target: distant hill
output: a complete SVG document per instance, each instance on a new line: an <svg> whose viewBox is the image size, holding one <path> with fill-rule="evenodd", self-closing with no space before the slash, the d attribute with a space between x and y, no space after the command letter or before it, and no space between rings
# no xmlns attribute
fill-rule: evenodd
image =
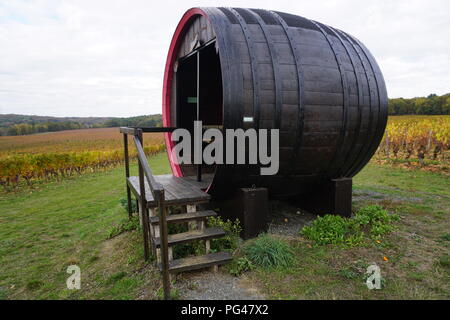
<svg viewBox="0 0 450 320"><path fill-rule="evenodd" d="M113 127L124 126L162 126L162 118L161 114L151 115L145 115L125 118L113 117L55 117L30 115L8 114L0 114L0 135L22 135L47 132L88 128Z"/></svg>

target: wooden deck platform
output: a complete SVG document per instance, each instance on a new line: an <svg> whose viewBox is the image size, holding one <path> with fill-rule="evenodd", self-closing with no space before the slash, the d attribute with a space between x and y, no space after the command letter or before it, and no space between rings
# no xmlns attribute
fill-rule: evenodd
<svg viewBox="0 0 450 320"><path fill-rule="evenodd" d="M172 175L158 175L154 177L156 181L164 186L165 192L165 203L168 205L177 205L203 203L208 202L210 198L210 195L203 191L208 182L206 178L201 182L198 182L191 177L186 177L179 178ZM140 191L139 178L136 176L132 176L127 179L128 185L135 196L140 200ZM146 181L145 184L145 195L148 207L153 207L158 206L152 194Z"/></svg>

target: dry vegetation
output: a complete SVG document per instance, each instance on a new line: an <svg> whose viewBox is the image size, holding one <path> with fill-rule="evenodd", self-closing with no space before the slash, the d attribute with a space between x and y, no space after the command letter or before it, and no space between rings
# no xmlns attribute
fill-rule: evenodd
<svg viewBox="0 0 450 320"><path fill-rule="evenodd" d="M450 139L450 116L390 116L384 137L378 149L377 155L373 158L380 163L391 163L398 164L409 167L419 167L425 169L438 169L442 171L448 171L449 167Z"/></svg>
<svg viewBox="0 0 450 320"><path fill-rule="evenodd" d="M93 129L75 130L22 136L0 137L0 183L7 190L15 188L22 183L30 185L37 181L49 180L111 168L123 162L123 137L119 132L118 128L103 128L101 129ZM163 134L146 134L144 140L144 150L147 155L153 155L165 149ZM134 147L130 147L130 156L135 157Z"/></svg>

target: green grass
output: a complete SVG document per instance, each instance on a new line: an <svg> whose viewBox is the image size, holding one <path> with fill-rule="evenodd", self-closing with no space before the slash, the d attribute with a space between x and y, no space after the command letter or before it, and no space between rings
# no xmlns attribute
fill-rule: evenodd
<svg viewBox="0 0 450 320"><path fill-rule="evenodd" d="M142 242L139 232L124 232L134 227L124 224L124 219L127 215L119 200L125 196L124 168L120 167L109 171L89 174L56 182L41 185L36 189L24 189L15 193L2 194L0 200L0 298L17 299L93 299L97 298L112 299L121 299L136 298L139 291L143 288L156 290L159 285L159 273L150 266L144 269ZM67 266L77 264L81 269L81 290L66 290ZM150 159L150 165L156 174L164 174L170 172L165 153ZM137 173L136 165L132 165L132 175ZM117 236L110 240L111 236Z"/></svg>
<svg viewBox="0 0 450 320"><path fill-rule="evenodd" d="M293 252L289 244L282 240L273 237L266 234L262 234L255 239L247 243L243 248L244 253L253 265L267 269L270 268L288 267L292 265L294 258Z"/></svg>
<svg viewBox="0 0 450 320"><path fill-rule="evenodd" d="M126 219L127 214L120 201L125 195L123 166L106 172L88 174L58 182L37 185L35 189L28 189L0 195L0 299L158 299L161 295L161 281L159 272L150 264L143 261L142 237L134 222L128 223ZM366 246L349 248L332 245L312 246L311 241L296 237L280 237L292 248L293 263L286 267L265 269L243 259L236 261L236 276L246 270L246 277L269 298L296 299L450 299L448 284L449 274L449 231L450 194L447 175L421 171L413 171L370 164L354 179L354 204L355 210L371 205L380 205L391 213L397 213L402 219L395 223L398 229L375 240L370 240ZM383 290L368 290L364 283L366 267L374 262L380 266L384 282ZM67 266L77 264L81 269L81 291L66 290ZM165 153L149 160L155 174L170 173ZM132 166L132 175L136 174L136 165Z"/></svg>
<svg viewBox="0 0 450 320"><path fill-rule="evenodd" d="M330 244L315 246L314 242L296 237L286 237L294 251L294 264L288 268L266 270L262 267L245 274L268 298L275 299L450 299L448 281L450 274L448 252L448 230L450 230L450 197L448 175L421 171L411 171L399 168L370 164L354 178L354 193L353 204L355 211L371 205L380 205L391 213L396 213L401 219L395 222L396 229L387 234L383 228L375 230L380 236L366 242L364 246L353 247ZM375 263L381 268L382 290L369 290L365 284L367 266ZM338 221L330 231L333 236L346 228Z"/></svg>
<svg viewBox="0 0 450 320"><path fill-rule="evenodd" d="M393 222L398 220L399 216L395 214L390 214L378 205L369 205L357 211L353 217L347 218L336 215L332 215L328 214L313 221L312 225L306 226L300 230L300 234L319 245L335 244L351 246L364 245L370 239L379 239L384 235L394 230Z"/></svg>

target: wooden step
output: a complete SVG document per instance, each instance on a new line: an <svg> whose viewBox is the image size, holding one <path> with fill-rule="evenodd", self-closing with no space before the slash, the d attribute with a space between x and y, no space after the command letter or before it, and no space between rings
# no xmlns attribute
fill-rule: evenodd
<svg viewBox="0 0 450 320"><path fill-rule="evenodd" d="M225 235L224 229L219 228L207 228L203 230L194 230L186 232L176 234L168 235L168 245L171 246L177 244L188 242L196 240L206 240L221 237ZM154 242L156 247L160 247L160 237L155 237Z"/></svg>
<svg viewBox="0 0 450 320"><path fill-rule="evenodd" d="M167 216L166 219L168 223L179 223L198 220L205 219L208 217L217 216L217 213L212 210L207 210L205 211L199 211L187 213L179 214L172 214ZM150 223L154 225L158 225L159 223L159 217L157 216L153 216L155 217L150 217Z"/></svg>
<svg viewBox="0 0 450 320"><path fill-rule="evenodd" d="M158 175L154 177L157 182L163 185L165 192L165 204L169 206L172 205L177 205L196 204L205 203L209 201L211 197L209 194L201 190L200 186L194 184L188 179L181 177L175 177L171 175ZM141 199L139 179L136 175L131 177L127 178L127 183L136 198ZM154 199L154 197L146 180L144 185L145 189L145 197L147 201L147 205L150 209L158 205Z"/></svg>
<svg viewBox="0 0 450 320"><path fill-rule="evenodd" d="M221 265L226 263L232 260L232 254L225 252L220 252L216 253L213 253L200 256L195 256L173 260L169 262L169 272L173 273L193 270L210 267L216 265ZM159 265L159 266L161 270L161 265Z"/></svg>

